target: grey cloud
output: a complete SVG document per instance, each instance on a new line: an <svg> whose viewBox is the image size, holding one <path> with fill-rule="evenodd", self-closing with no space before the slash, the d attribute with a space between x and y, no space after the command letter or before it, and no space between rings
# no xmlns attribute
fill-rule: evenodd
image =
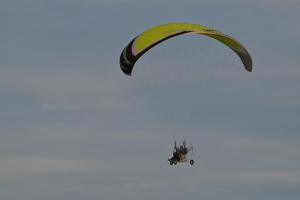
<svg viewBox="0 0 300 200"><path fill-rule="evenodd" d="M216 199L235 200L242 199L299 200L299 98L297 90L300 77L297 39L299 30L295 25L298 18L297 1L229 1L225 3L213 1L202 2L191 0L174 2L171 6L167 1L145 1L139 2L122 0L114 1L28 1L1 1L3 27L1 31L2 51L0 74L0 198L5 200L100 199ZM182 38L160 46L146 54L137 64L132 78L123 75L118 65L119 52L129 40L144 29L156 24L180 20L209 24L238 38L248 47L254 59L254 73L245 72L239 60L230 50L212 41L204 39ZM194 146L195 166L183 165L171 167L166 160L171 155L174 135L179 140L186 139L191 140ZM158 13L152 15L156 7ZM263 29L268 34L260 34Z"/></svg>

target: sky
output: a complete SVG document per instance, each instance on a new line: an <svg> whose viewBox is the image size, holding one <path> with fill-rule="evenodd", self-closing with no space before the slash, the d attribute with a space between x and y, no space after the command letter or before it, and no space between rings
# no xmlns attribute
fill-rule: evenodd
<svg viewBox="0 0 300 200"><path fill-rule="evenodd" d="M0 199L11 200L61 200L102 199L109 200L168 199L251 200L255 199L274 200L298 200L300 196L300 95L299 91L300 79L299 57L300 45L300 0L229 0L225 1L209 0L186 0L182 1L144 0L0 0ZM190 35L173 38L152 49L137 62L131 77L124 75L119 66L119 57L122 50L131 39L146 29L156 25L169 22L186 22L202 24L224 32L236 38L246 46L253 59L253 73L245 71L239 58L227 47L207 37ZM180 164L175 167L168 164L167 159L171 156L174 136L179 141L186 139L193 144L195 165Z"/></svg>

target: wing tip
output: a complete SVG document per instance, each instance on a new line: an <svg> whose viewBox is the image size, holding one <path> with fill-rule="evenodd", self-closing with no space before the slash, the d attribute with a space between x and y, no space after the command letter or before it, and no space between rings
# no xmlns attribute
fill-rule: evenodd
<svg viewBox="0 0 300 200"><path fill-rule="evenodd" d="M245 67L245 68L248 72L252 72L253 69L252 66L247 66L249 67Z"/></svg>
<svg viewBox="0 0 300 200"><path fill-rule="evenodd" d="M127 60L123 57L123 54L121 54L120 59L120 67L124 74L128 75L129 76L131 75L133 66L134 63L131 62Z"/></svg>
<svg viewBox="0 0 300 200"><path fill-rule="evenodd" d="M131 76L132 74L132 72L126 71L122 69L123 73L126 75Z"/></svg>
<svg viewBox="0 0 300 200"><path fill-rule="evenodd" d="M131 76L132 72L132 69L129 68L125 66L120 63L120 67L124 74L129 75L127 76Z"/></svg>

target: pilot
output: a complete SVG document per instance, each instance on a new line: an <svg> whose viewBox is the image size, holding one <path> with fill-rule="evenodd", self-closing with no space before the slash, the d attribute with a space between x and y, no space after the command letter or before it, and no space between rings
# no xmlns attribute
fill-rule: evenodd
<svg viewBox="0 0 300 200"><path fill-rule="evenodd" d="M182 145L180 147L180 152L183 152L184 149Z"/></svg>

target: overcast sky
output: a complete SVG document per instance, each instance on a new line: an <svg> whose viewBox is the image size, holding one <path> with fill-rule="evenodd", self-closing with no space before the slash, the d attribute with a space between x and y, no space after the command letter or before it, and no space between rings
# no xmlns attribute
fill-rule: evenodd
<svg viewBox="0 0 300 200"><path fill-rule="evenodd" d="M0 200L79 200L83 199L124 200L184 199L235 200L299 200L300 194L300 55L300 0L229 0L225 1L209 0L148 0L0 0ZM232 35L246 46L254 60L254 71L250 73L243 69L241 61L230 49L211 39L201 36L183 36L171 39L151 50L138 61L131 77L125 76L119 68L119 57L122 50L133 37L152 26L168 22L187 22L203 24ZM181 164L171 168L166 160L171 155L174 135L178 140L188 139L194 146L194 166Z"/></svg>

